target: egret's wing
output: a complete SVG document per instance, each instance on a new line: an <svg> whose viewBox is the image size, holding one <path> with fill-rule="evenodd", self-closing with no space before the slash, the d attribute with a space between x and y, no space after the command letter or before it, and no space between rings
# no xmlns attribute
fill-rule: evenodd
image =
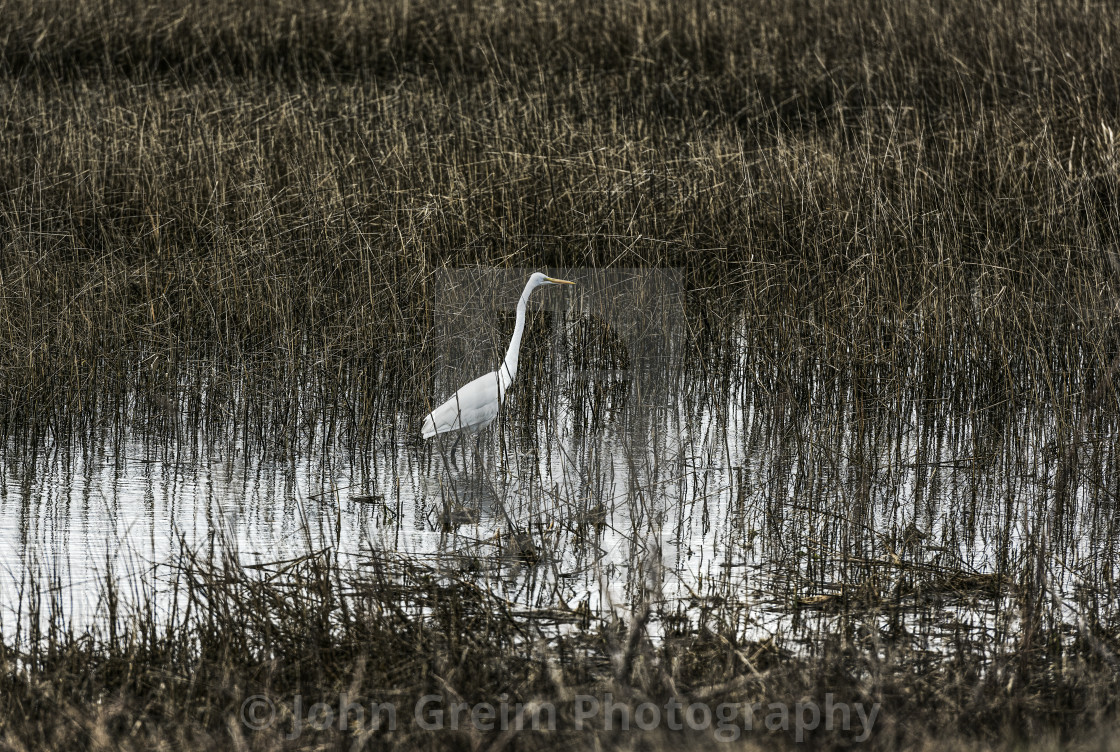
<svg viewBox="0 0 1120 752"><path fill-rule="evenodd" d="M426 438L451 431L463 429L474 432L486 427L496 417L500 403L498 375L495 371L475 379L458 390L452 397L436 408L424 418L422 436Z"/></svg>

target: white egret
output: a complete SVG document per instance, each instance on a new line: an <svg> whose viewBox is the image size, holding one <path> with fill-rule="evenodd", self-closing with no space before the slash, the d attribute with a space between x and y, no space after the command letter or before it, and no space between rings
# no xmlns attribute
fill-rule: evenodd
<svg viewBox="0 0 1120 752"><path fill-rule="evenodd" d="M475 436L491 424L497 416L506 394L517 373L519 352L525 323L527 305L531 292L540 286L562 284L575 284L571 281L552 278L538 271L530 277L519 300L516 311L516 325L504 359L499 368L470 382L458 390L453 396L430 412L423 420L422 434L425 439L441 434L456 431L460 432L451 450L453 463L455 450L464 431Z"/></svg>

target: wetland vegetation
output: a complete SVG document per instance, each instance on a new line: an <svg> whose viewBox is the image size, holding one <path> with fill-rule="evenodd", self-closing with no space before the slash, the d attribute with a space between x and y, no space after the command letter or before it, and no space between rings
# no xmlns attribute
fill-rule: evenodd
<svg viewBox="0 0 1120 752"><path fill-rule="evenodd" d="M707 2L447 1L1 0L0 29L0 746L13 749L500 749L709 747L1040 748L1115 746L1120 666L1117 548L1120 544L1117 370L1120 359L1120 24L1110 3L1057 0L958 3L873 0ZM461 383L496 366L512 325L509 302L535 269L579 282L571 297L534 307L510 404L464 470L418 439L420 418ZM713 728L621 730L574 723L574 698L609 694L627 707L842 701L879 707L872 731L756 725L724 743ZM556 730L425 729L406 712L428 694L455 702L557 706ZM300 711L345 696L400 707L398 727L306 721Z"/></svg>

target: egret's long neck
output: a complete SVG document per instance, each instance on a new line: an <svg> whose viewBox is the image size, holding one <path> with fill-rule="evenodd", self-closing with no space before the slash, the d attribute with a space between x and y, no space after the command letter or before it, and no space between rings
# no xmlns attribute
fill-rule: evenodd
<svg viewBox="0 0 1120 752"><path fill-rule="evenodd" d="M501 368L499 370L499 377L500 391L504 397L505 391L513 380L517 372L519 352L525 324L527 304L532 289L527 285L521 296L516 309L516 325Z"/></svg>

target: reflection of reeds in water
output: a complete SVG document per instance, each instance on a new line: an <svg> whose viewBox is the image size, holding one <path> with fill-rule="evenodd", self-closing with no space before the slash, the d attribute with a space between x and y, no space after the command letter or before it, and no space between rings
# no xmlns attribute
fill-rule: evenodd
<svg viewBox="0 0 1120 752"><path fill-rule="evenodd" d="M631 705L673 697L754 702L835 693L884 704L875 743L889 749L949 733L986 745L1015 729L1065 738L1114 725L1117 676L1117 332L1117 31L1106 6L1063 1L935 8L915 2L550 4L295 4L16 2L5 5L0 98L0 501L23 577L0 605L0 731L8 747L284 747L231 721L246 696L327 698L343 689L413 700L426 692L544 702L607 689ZM72 616L66 595L81 587L35 556L36 535L100 500L67 495L103 467L132 473L137 465L172 469L168 487L202 464L279 477L262 508L291 517L294 478L319 472L303 526L289 533L307 549L268 565L196 540L157 565L158 585L131 591L103 572L100 619L89 625ZM417 421L453 374L432 373L440 359L466 370L495 363L471 338L509 333L500 309L477 331L455 331L434 288L471 266L594 269L568 308L533 309L518 387L469 469L450 469L415 437ZM344 519L373 534L434 534L432 557L406 557L379 543L343 551ZM427 737L412 730L373 739L389 745L555 745L557 736ZM680 274L680 300L654 311L647 284L610 291L623 268ZM560 743L618 745L630 738L599 732ZM324 731L297 744L338 743L346 732ZM852 737L820 731L814 742L838 747ZM340 467L353 488L331 492ZM683 743L651 734L650 746Z"/></svg>

